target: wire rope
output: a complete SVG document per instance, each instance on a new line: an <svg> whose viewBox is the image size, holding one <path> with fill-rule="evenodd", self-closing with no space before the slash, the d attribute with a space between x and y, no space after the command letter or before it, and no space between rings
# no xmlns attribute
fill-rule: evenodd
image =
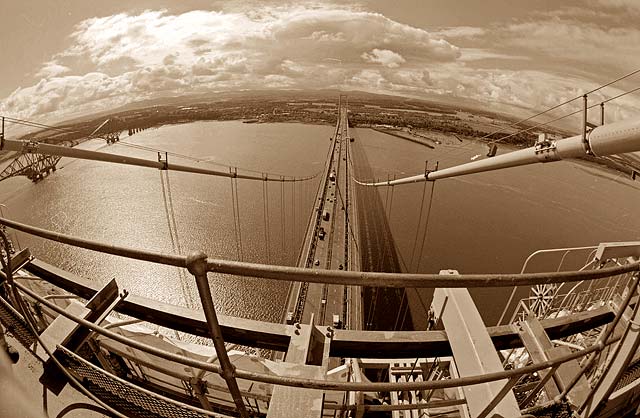
<svg viewBox="0 0 640 418"><path fill-rule="evenodd" d="M236 257L239 261L240 257L240 254L238 234L236 218L235 194L233 179L233 177L230 177L230 185L232 209L233 224L234 232L234 239L236 250Z"/></svg>
<svg viewBox="0 0 640 418"><path fill-rule="evenodd" d="M182 249L179 240L175 218L172 197L170 189L169 174L161 169L160 174L164 207L172 249L174 253L182 254ZM184 275L183 269L178 268L178 274L183 298L187 307L193 308L195 305L193 298L189 290L186 277ZM165 184L165 175L166 177L166 187Z"/></svg>
<svg viewBox="0 0 640 418"><path fill-rule="evenodd" d="M267 263L271 265L270 245L269 220L268 197L268 182L264 180L263 185L263 201L264 211L263 209L265 232L265 251L267 259Z"/></svg>
<svg viewBox="0 0 640 418"><path fill-rule="evenodd" d="M123 141L119 141L115 143L123 146L163 154L187 160L209 164L220 167L231 168L231 166L206 159L199 158L183 154L168 151L148 146ZM55 130L70 133L85 133L81 131L58 127L20 119L0 115L0 117L4 117L7 122L38 128ZM293 176L288 176L276 173L270 173L272 177L278 177L288 179L287 181L305 181L315 177L319 174L302 178L297 178ZM235 167L236 171L239 168L244 171L250 173L259 173L259 171L247 168Z"/></svg>
<svg viewBox="0 0 640 418"><path fill-rule="evenodd" d="M398 311L396 315L396 320L395 318L393 330L398 330L398 323L399 323L403 305L406 297L406 289L403 289L402 297L400 303L398 307Z"/></svg>
<svg viewBox="0 0 640 418"><path fill-rule="evenodd" d="M427 182L424 182L423 190L420 208L419 210L419 214L414 242L410 260L409 265L409 269L413 266L415 251L417 246L420 228L421 223L422 219L424 205L426 193Z"/></svg>
<svg viewBox="0 0 640 418"><path fill-rule="evenodd" d="M435 185L436 182L434 181L431 188L427 210L424 233L420 251L417 256L419 256L418 261L416 268L414 272L418 272L421 264L423 252L427 237L429 222L434 193Z"/></svg>
<svg viewBox="0 0 640 418"><path fill-rule="evenodd" d="M281 234L281 247L283 260L286 260L286 239L285 206L285 193L284 182L282 182L280 189L280 200Z"/></svg>
<svg viewBox="0 0 640 418"><path fill-rule="evenodd" d="M292 183L291 187L292 189L291 193L292 211L292 222L291 226L292 234L292 246L294 250L292 252L292 257L294 257L292 261L292 265L295 265L296 262L295 257L295 252L297 237L296 213L295 196L295 190L296 184Z"/></svg>
<svg viewBox="0 0 640 418"><path fill-rule="evenodd" d="M583 94L564 101L545 110L496 130L475 139L480 140L486 139L502 132L507 128L514 127L522 123L529 121L581 98L585 95L593 93L603 88L636 74L640 72L640 69L637 69L589 91ZM489 144L498 144L510 138L530 131L537 128L550 125L550 124L574 115L583 112L583 108L553 119L546 122L537 124L517 131L502 137L496 140L490 141ZM601 105L617 99L640 90L640 87L636 87L587 107L588 110ZM456 147L454 147L440 156L442 158L456 152L456 154L469 149L473 142L463 143Z"/></svg>
<svg viewBox="0 0 640 418"><path fill-rule="evenodd" d="M640 68L639 68L615 79L599 86L582 94L570 99L564 101L545 110L537 113L529 117L519 120L519 121L509 125L506 127L513 127L547 113L581 98L585 95L588 95L600 90L622 80L632 76L640 72ZM503 132L505 128L501 128L478 139L485 139L495 134Z"/></svg>
<svg viewBox="0 0 640 418"><path fill-rule="evenodd" d="M240 225L239 202L238 204L237 178L234 176L230 177L231 195L232 210L234 229L234 235L236 247L236 255L238 260L242 261L243 257L241 234ZM234 173L230 168L230 172L233 174Z"/></svg>
<svg viewBox="0 0 640 418"><path fill-rule="evenodd" d="M238 181L237 177L234 177L233 180L235 188L235 203L236 209L235 211L237 216L238 234L239 245L240 255L240 260L244 262L244 256L242 239L241 220L240 209L239 204Z"/></svg>
<svg viewBox="0 0 640 418"><path fill-rule="evenodd" d="M391 218L393 205L394 192L395 188L391 186L391 189L388 209L386 209L386 215L389 224L391 222ZM382 260L388 256L392 257L392 251L390 247L390 243L388 240L384 240L383 253L381 259ZM381 270L382 264L380 264L379 270Z"/></svg>

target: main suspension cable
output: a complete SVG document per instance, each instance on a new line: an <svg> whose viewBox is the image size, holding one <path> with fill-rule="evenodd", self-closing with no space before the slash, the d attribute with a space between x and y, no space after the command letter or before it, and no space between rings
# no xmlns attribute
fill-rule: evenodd
<svg viewBox="0 0 640 418"><path fill-rule="evenodd" d="M583 112L584 110L580 109L564 115L543 123L538 124L528 128L501 138L494 143L498 143L504 140L512 137L521 133L524 133L534 129L542 126L546 126L552 123ZM587 109L591 109L595 107L599 106L604 103L607 103L611 101L624 96L640 90L640 86L633 89L622 93L608 99L592 105L588 106Z"/></svg>
<svg viewBox="0 0 640 418"><path fill-rule="evenodd" d="M70 133L84 133L77 130L72 130L72 129L53 126L31 121L11 117L2 115L0 115L0 118L4 118L8 122L20 125L43 129L53 130Z"/></svg>
<svg viewBox="0 0 640 418"><path fill-rule="evenodd" d="M615 79L599 86L580 95L570 99L564 101L545 110L506 126L477 139L485 139L495 134L503 132L505 128L509 127L513 127L547 113L581 98L585 95L588 95L611 85L617 82L632 76L640 72L640 68L639 68Z"/></svg>
<svg viewBox="0 0 640 418"><path fill-rule="evenodd" d="M222 167L231 168L229 165L218 163L212 161L174 152L170 152L156 148L143 145L135 144L119 140L116 144L137 149L139 149L171 156L196 162L204 163ZM4 116L4 120L14 123L44 129L49 129L71 133L83 133L83 132L66 128L62 128L30 121ZM278 181L273 177L278 177L280 181L288 181L292 182L309 180L316 177L319 173L310 176L298 178L291 176L287 176L280 174L271 174L267 181ZM254 180L262 180L258 177L244 174L238 177ZM72 158L77 158L96 159L89 157L78 157L77 153L74 155L64 155L69 154L68 152L62 155ZM52 155L56 155L55 148L47 144L49 149L47 153ZM248 173L259 173L259 171L245 168L240 169ZM25 141L7 141L7 147L10 142L16 142L20 144ZM210 173L212 176L217 174ZM12 147L17 144L11 144ZM128 163L135 165L137 163ZM235 167L236 171L239 168Z"/></svg>
<svg viewBox="0 0 640 418"><path fill-rule="evenodd" d="M205 159L199 158L189 155L173 152L169 152L152 147L123 141L117 141L115 144L156 153L158 152L190 161L206 164L208 164L219 167L230 168L256 174L264 174L260 171L236 166L232 167L226 164L216 162L209 159ZM276 173L269 173L273 177L288 177L295 178L292 176L287 176ZM311 178L301 178L300 181L304 181Z"/></svg>

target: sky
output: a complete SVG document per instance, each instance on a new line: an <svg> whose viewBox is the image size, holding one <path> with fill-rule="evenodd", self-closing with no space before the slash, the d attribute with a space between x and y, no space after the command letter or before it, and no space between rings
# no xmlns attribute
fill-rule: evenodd
<svg viewBox="0 0 640 418"><path fill-rule="evenodd" d="M640 68L640 0L584 0L580 1L516 0L363 0L359 2L317 1L236 1L62 0L54 2L23 0L4 4L0 36L0 55L3 65L0 81L0 114L43 122L55 122L82 115L105 111L133 102L160 97L223 91L262 89L311 89L340 88L429 99L448 98L486 105L488 109L525 116L555 105ZM607 120L617 120L640 115L640 91L607 104ZM590 96L591 104L640 86L640 73Z"/></svg>

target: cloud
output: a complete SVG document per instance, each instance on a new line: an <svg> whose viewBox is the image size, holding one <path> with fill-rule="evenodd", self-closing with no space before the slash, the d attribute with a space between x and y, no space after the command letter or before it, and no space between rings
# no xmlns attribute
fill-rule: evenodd
<svg viewBox="0 0 640 418"><path fill-rule="evenodd" d="M47 114L52 118L79 114L96 106L84 106L105 94L121 104L161 95L199 92L209 89L276 87L335 87L359 72L363 67L362 57L391 69L405 63L422 66L426 63L455 61L460 55L459 48L445 40L424 30L394 21L380 14L349 7L308 5L268 6L222 11L193 11L173 15L165 10L151 10L136 14L121 13L105 17L88 19L79 23L71 35L71 46L53 56L38 73L39 85L50 92L48 96L31 95L35 86L18 88L0 103L0 110L24 117ZM71 88L82 79L83 89ZM88 74L103 74L99 79ZM335 58L335 62L326 61L328 57Z"/></svg>
<svg viewBox="0 0 640 418"><path fill-rule="evenodd" d="M514 55L502 53L498 53L487 49L481 48L461 48L461 54L460 61L476 61L489 59L512 60L530 60L530 58L526 56L518 55Z"/></svg>
<svg viewBox="0 0 640 418"><path fill-rule="evenodd" d="M312 33L312 34L308 36L302 39L308 39L321 42L343 42L346 40L343 32L331 33L322 30L320 31L316 31Z"/></svg>
<svg viewBox="0 0 640 418"><path fill-rule="evenodd" d="M597 4L600 6L605 7L616 9L622 9L625 11L631 12L635 14L640 13L640 3L636 0L597 0Z"/></svg>
<svg viewBox="0 0 640 418"><path fill-rule="evenodd" d="M66 73L71 72L70 68L69 68L54 61L47 61L43 66L36 74L36 77L41 78L47 78L59 76Z"/></svg>
<svg viewBox="0 0 640 418"><path fill-rule="evenodd" d="M626 71L640 67L640 57L637 53L637 46L640 42L640 29L633 27L602 27L597 24L565 19L556 18L543 20L514 23L505 27L503 31L503 40L504 44L517 48L534 58L538 57L543 64L560 57L567 67L578 65L583 66L595 73L601 73L603 68L620 72Z"/></svg>
<svg viewBox="0 0 640 418"><path fill-rule="evenodd" d="M378 63L389 68L396 68L400 66L400 64L407 62L401 55L392 51L385 49L380 49L374 48L370 53L365 52L361 56L365 61L373 63Z"/></svg>
<svg viewBox="0 0 640 418"><path fill-rule="evenodd" d="M123 13L81 21L70 35L70 46L44 62L32 85L18 88L0 102L0 112L16 116L53 120L104 110L131 102L162 96L225 90L271 88L346 88L431 98L435 95L447 95L487 102L496 110L538 109L574 96L631 68L640 68L640 59L635 52L640 41L640 30L633 25L605 26L595 21L597 15L573 13L567 8L532 14L526 19L501 22L483 27L448 27L431 30L413 27L360 7L310 4L279 6L272 2L257 6L253 4L226 6L220 11L193 11L172 14L165 10L150 10L135 14ZM628 98L615 114L622 116L639 108L637 99ZM614 15L621 5L625 2L611 0L606 13Z"/></svg>
<svg viewBox="0 0 640 418"><path fill-rule="evenodd" d="M486 34L486 29L478 27L462 26L452 27L443 28L431 33L435 36L440 36L446 38L473 38L481 36Z"/></svg>

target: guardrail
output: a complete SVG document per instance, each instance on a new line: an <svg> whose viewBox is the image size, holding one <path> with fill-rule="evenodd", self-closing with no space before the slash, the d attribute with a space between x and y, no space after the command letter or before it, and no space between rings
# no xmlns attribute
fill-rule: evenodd
<svg viewBox="0 0 640 418"><path fill-rule="evenodd" d="M6 279L16 298L25 295L51 310L100 335L157 357L206 372L216 373L224 378L240 415L247 416L246 406L237 384L237 378L269 384L329 391L354 392L379 392L429 390L468 386L503 380L508 380L494 399L488 400L487 413L505 396L522 377L546 369L557 370L563 363L601 352L606 346L615 342L613 332L637 290L640 263L636 262L621 266L608 267L597 270L561 272L514 274L482 274L451 276L444 276L429 274L403 274L371 273L344 271L326 271L209 259L202 253L195 253L186 257L105 244L45 230L6 219L0 217L0 224L40 237L78 247L140 260L186 268L194 276L212 340L219 360L220 366L166 351L121 335L101 326L71 314L12 278L11 267L6 262L5 271ZM269 374L237 369L229 360L215 310L207 278L207 272L216 272L280 280L289 280L357 285L399 287L496 287L593 280L634 271L634 277L625 298L619 306L613 321L594 343L581 350L549 360L514 369L474 376L439 380L388 383L384 382L345 382L303 378L295 376ZM423 409L429 406L425 404L385 406L385 410ZM571 383L555 401L563 400L587 368L582 368ZM542 389L546 382L553 374L548 372L532 390L527 398L531 398ZM353 410L374 409L363 405L344 405L339 407L328 405L327 409ZM589 356L587 363L593 363L599 356ZM627 330L633 325L629 320Z"/></svg>
<svg viewBox="0 0 640 418"><path fill-rule="evenodd" d="M608 277L629 272L640 271L640 262L631 263L626 265L586 271L552 272L513 274L458 274L454 279L438 274L421 274L364 272L337 270L317 270L285 266L280 266L207 258L204 253L188 256L175 255L101 243L96 241L79 238L31 226L4 218L0 218L0 223L14 229L50 240L90 250L139 260L185 268L202 259L206 262L205 271L283 281L304 281L315 283L354 285L373 287L417 288L435 288L442 287L457 288L527 286L539 284L585 281Z"/></svg>

